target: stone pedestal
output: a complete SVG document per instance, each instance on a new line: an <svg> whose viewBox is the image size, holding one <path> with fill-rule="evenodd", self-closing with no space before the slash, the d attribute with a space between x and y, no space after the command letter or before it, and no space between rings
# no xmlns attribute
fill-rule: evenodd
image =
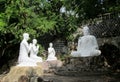
<svg viewBox="0 0 120 82"><path fill-rule="evenodd" d="M46 73L54 72L55 69L61 67L62 67L63 64L62 61L58 60L54 60L50 61L46 61L41 63L42 67L43 67L43 71Z"/></svg>
<svg viewBox="0 0 120 82"><path fill-rule="evenodd" d="M107 69L104 65L104 58L101 57L103 56L96 56L92 57L70 57L66 60L66 64L60 68L57 69L55 73L59 75L74 76L85 75L89 75L93 74L91 75L101 74L105 73Z"/></svg>

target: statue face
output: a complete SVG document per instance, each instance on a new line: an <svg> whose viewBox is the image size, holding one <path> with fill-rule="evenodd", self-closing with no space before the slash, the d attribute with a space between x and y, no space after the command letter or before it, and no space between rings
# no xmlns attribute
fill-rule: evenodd
<svg viewBox="0 0 120 82"><path fill-rule="evenodd" d="M37 42L37 40L35 39L33 39L33 44L36 44Z"/></svg>
<svg viewBox="0 0 120 82"><path fill-rule="evenodd" d="M85 35L89 35L89 30L88 26L84 26L86 27L83 27L83 34Z"/></svg>
<svg viewBox="0 0 120 82"><path fill-rule="evenodd" d="M29 40L29 34L28 33L24 33L23 36L24 39Z"/></svg>
<svg viewBox="0 0 120 82"><path fill-rule="evenodd" d="M51 43L48 45L51 47L54 45Z"/></svg>
<svg viewBox="0 0 120 82"><path fill-rule="evenodd" d="M27 35L26 38L26 40L29 40L29 35Z"/></svg>

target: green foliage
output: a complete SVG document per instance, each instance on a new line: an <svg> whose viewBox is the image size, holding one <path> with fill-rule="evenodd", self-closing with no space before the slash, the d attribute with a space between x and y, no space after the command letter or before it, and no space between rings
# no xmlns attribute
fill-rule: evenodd
<svg viewBox="0 0 120 82"><path fill-rule="evenodd" d="M107 0L103 0L103 2L100 2L100 0L0 0L1 5L0 6L0 36L3 37L0 41L0 46L6 45L9 44L16 44L20 42L22 38L22 34L25 32L27 32L30 34L31 38L37 38L46 34L54 35L60 37L62 36L63 39L72 40L73 38L72 34L78 27L82 21L90 18L94 18L98 16L100 14L108 12L119 12L120 8L119 3L120 5L120 1L118 0L113 1ZM65 7L65 11L64 12L60 12L60 11L62 7Z"/></svg>
<svg viewBox="0 0 120 82"><path fill-rule="evenodd" d="M42 55L40 54L44 53L45 50L43 46L39 44L38 43L39 47L39 51L38 55Z"/></svg>
<svg viewBox="0 0 120 82"><path fill-rule="evenodd" d="M54 26L56 22L52 20L47 20L47 16L45 17L46 16L41 16L35 12L35 8L38 6L36 4L40 5L39 4L41 3L40 0L33 1L35 2L33 3L29 2L32 0L23 1L25 0L6 0L6 2L4 2L5 6L5 11L1 13L0 14L0 32L5 38L5 35L9 33L10 34L14 36L14 39L11 41L9 42L14 43L19 43L19 41L23 38L21 37L24 32L28 32L33 38L36 37L37 37L44 34L45 33L49 31L47 30L53 30Z"/></svg>
<svg viewBox="0 0 120 82"><path fill-rule="evenodd" d="M10 43L15 44L20 42L22 38L22 34L25 32L28 32L31 36L32 38L36 38L43 35L47 33L54 34L59 36L60 35L65 36L62 38L68 39L68 38L76 29L77 28L76 24L76 20L73 15L69 16L67 14L61 13L60 14L60 9L62 6L64 1L56 0L49 1L43 0L34 0L36 1L30 0L25 1L23 0L7 0L5 1L0 1L5 5L4 8L5 9L4 11L0 13L0 32L4 38L6 34L11 34L13 39L9 39L11 40L7 43ZM64 30L64 34L63 32ZM10 36L9 38L11 38ZM7 44L6 42L5 44ZM1 44L2 46L2 43Z"/></svg>
<svg viewBox="0 0 120 82"><path fill-rule="evenodd" d="M3 32L4 32L5 29L4 28L6 25L4 18L4 14L2 12L0 15L0 31Z"/></svg>
<svg viewBox="0 0 120 82"><path fill-rule="evenodd" d="M71 10L75 11L75 14L76 12L79 16L78 19L79 17L79 21L86 20L87 19L96 18L98 15L106 13L114 13L118 12L116 13L120 12L120 0L63 0L67 9L67 10Z"/></svg>

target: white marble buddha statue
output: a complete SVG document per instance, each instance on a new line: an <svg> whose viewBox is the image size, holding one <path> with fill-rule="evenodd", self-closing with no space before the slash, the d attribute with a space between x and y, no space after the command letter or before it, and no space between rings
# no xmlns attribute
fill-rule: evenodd
<svg viewBox="0 0 120 82"><path fill-rule="evenodd" d="M35 61L30 58L29 57L28 55L31 48L31 44L27 44L29 43L27 42L29 38L29 34L28 33L24 33L23 35L23 39L21 43L20 42L20 47L18 61L18 66L36 66L37 65Z"/></svg>
<svg viewBox="0 0 120 82"><path fill-rule="evenodd" d="M42 62L42 58L38 56L37 55L39 51L39 45L35 45L37 44L37 40L35 39L33 39L31 48L30 53L30 58L36 61L37 62Z"/></svg>
<svg viewBox="0 0 120 82"><path fill-rule="evenodd" d="M95 37L96 36L90 35L88 26L84 26L86 27L83 27L83 36L78 39L78 44L77 51L72 51L71 54L72 57L86 57L93 56L97 56L101 54L101 51L97 49L99 49L98 46L97 41Z"/></svg>
<svg viewBox="0 0 120 82"><path fill-rule="evenodd" d="M48 53L48 57L46 61L58 60L57 59L57 57L55 57L56 52L55 51L53 47L53 44L51 43L49 43Z"/></svg>

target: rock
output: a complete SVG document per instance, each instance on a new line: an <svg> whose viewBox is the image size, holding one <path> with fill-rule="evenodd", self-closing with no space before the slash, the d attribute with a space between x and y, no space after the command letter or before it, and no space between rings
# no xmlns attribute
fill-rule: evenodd
<svg viewBox="0 0 120 82"><path fill-rule="evenodd" d="M45 61L39 64L43 65L42 66L44 73L48 73L52 72L57 68L61 67L63 65L62 61L58 60L53 60L51 61Z"/></svg>
<svg viewBox="0 0 120 82"><path fill-rule="evenodd" d="M88 75L92 74L93 75L97 75L106 74L108 70L105 66L103 69L103 65L104 61L99 61L102 60L101 54L100 56L92 57L73 57L69 58L69 63L67 63L63 66L59 68L58 67L56 71L55 69L55 74L59 75L68 76L75 76Z"/></svg>
<svg viewBox="0 0 120 82"><path fill-rule="evenodd" d="M20 76L20 78L18 80L18 82L28 82L29 81L29 77L28 77L24 75Z"/></svg>
<svg viewBox="0 0 120 82"><path fill-rule="evenodd" d="M47 62L49 66L49 67L54 68L61 67L62 65L62 61L58 60L55 60L51 61L47 61Z"/></svg>
<svg viewBox="0 0 120 82"><path fill-rule="evenodd" d="M43 82L43 78L39 77L37 78L37 82Z"/></svg>
<svg viewBox="0 0 120 82"><path fill-rule="evenodd" d="M28 82L28 80L32 80L32 81L29 81L32 82L36 82L38 81L33 81L34 78L34 80L38 80L37 79L36 77L41 76L43 74L43 70L41 66L40 65L38 66L32 67L28 66L30 67L24 66L23 67L17 66L11 67L10 72L4 77L3 78L1 82Z"/></svg>

